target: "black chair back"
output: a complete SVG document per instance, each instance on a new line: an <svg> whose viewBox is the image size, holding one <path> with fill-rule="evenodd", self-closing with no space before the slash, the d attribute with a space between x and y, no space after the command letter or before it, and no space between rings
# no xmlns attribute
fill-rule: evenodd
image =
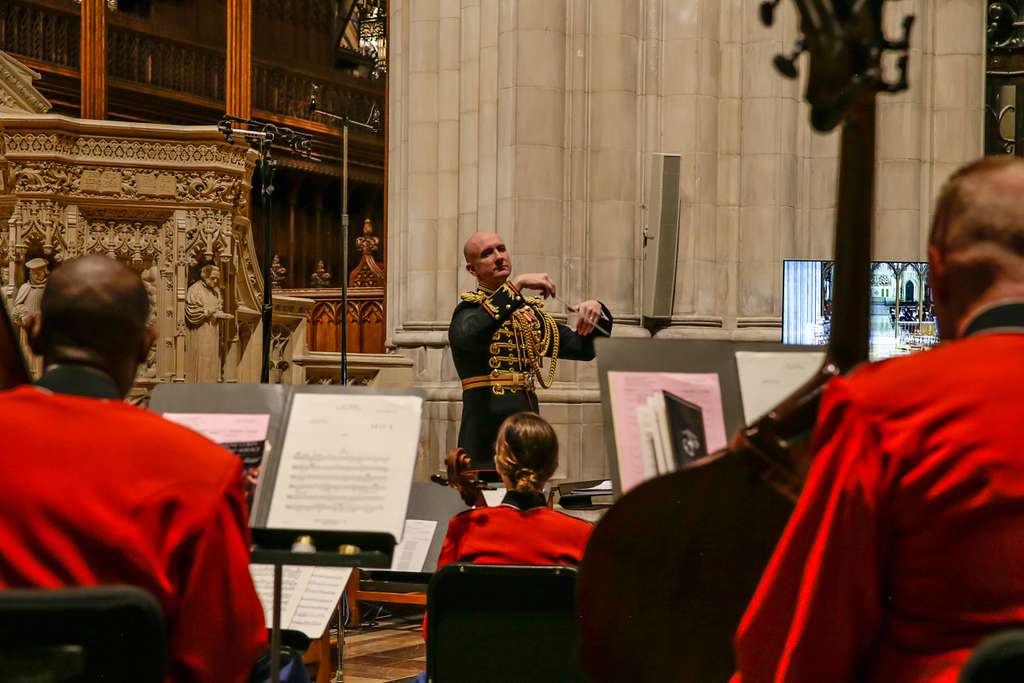
<svg viewBox="0 0 1024 683"><path fill-rule="evenodd" d="M1024 630L1008 630L990 637L980 643L972 653L961 672L957 683L1018 683L1024 680Z"/></svg>
<svg viewBox="0 0 1024 683"><path fill-rule="evenodd" d="M166 638L163 614L159 605L149 593L139 588L126 586L57 589L0 589L0 679L7 683L161 683L166 665Z"/></svg>
<svg viewBox="0 0 1024 683"><path fill-rule="evenodd" d="M465 564L447 565L434 575L428 589L427 671L429 680L442 683L576 683L583 680L576 662L575 567L505 566Z"/></svg>

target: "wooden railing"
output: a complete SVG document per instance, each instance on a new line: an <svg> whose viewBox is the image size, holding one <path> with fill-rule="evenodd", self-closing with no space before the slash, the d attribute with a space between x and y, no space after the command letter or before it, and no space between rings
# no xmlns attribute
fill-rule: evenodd
<svg viewBox="0 0 1024 683"><path fill-rule="evenodd" d="M113 78L162 88L175 92L188 94L215 102L223 102L225 98L225 54L221 52L121 28L110 26L108 34L109 75Z"/></svg>
<svg viewBox="0 0 1024 683"><path fill-rule="evenodd" d="M225 54L223 46L203 45L138 31L118 23L113 14L108 27L108 76L123 84L137 84L167 90L170 99L179 94L215 110L222 110L225 94ZM259 116L267 114L309 120L307 105L313 83L321 85L320 106L326 110L360 121L368 120L373 109L384 111L384 91L380 83L338 72L317 75L263 60L255 60L252 83L253 109ZM74 70L79 68L80 16L76 13L20 0L0 0L0 48L17 56L27 58L44 71L50 66ZM304 11L323 11L311 0L291 3L293 13Z"/></svg>
<svg viewBox="0 0 1024 683"><path fill-rule="evenodd" d="M360 121L367 121L374 106L379 111L383 110L383 92L375 93L359 89L354 79L344 83L333 83L309 74L257 60L254 67L253 82L253 109L296 118L309 118L307 107L313 84L320 84L319 105L322 109Z"/></svg>
<svg viewBox="0 0 1024 683"><path fill-rule="evenodd" d="M0 46L7 52L27 57L52 65L74 69L79 68L80 32L80 20L79 15L35 6L15 0L0 1Z"/></svg>

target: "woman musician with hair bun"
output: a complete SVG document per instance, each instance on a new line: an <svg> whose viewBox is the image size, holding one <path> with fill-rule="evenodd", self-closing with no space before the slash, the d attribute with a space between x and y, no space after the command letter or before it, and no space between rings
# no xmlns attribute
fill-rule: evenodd
<svg viewBox="0 0 1024 683"><path fill-rule="evenodd" d="M495 466L508 492L500 505L493 507L476 507L461 513L451 519L438 562L438 570L452 562L469 562L481 564L559 565L579 565L592 529L589 523L548 508L545 503L543 487L556 470L558 463L558 443L556 434L548 422L535 413L521 412L509 416L500 426L496 443Z"/></svg>

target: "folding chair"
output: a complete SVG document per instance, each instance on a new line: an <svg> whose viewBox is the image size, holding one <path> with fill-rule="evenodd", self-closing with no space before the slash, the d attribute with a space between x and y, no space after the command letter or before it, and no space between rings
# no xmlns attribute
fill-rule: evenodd
<svg viewBox="0 0 1024 683"><path fill-rule="evenodd" d="M428 680L443 683L575 683L584 680L576 664L575 568L558 566L514 566L451 564L436 573L428 587L427 652Z"/></svg>
<svg viewBox="0 0 1024 683"><path fill-rule="evenodd" d="M0 589L0 672L5 683L152 683L162 683L166 658L166 638L162 609L150 594L139 588L127 586L56 589Z"/></svg>

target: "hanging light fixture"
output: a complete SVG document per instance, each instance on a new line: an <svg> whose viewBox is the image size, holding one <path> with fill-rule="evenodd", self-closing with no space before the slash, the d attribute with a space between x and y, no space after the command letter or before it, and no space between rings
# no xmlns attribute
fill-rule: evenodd
<svg viewBox="0 0 1024 683"><path fill-rule="evenodd" d="M384 78L387 70L387 9L386 0L353 0L347 11L336 45L336 65L340 68L349 68L359 70L364 75L374 79Z"/></svg>

